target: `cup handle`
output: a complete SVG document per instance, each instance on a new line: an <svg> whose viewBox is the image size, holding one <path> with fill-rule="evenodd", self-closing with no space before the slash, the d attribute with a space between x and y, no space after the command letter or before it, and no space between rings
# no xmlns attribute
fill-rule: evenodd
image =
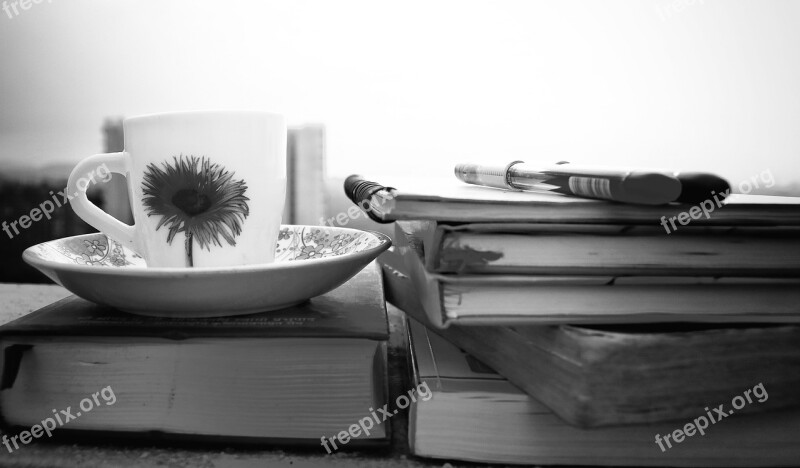
<svg viewBox="0 0 800 468"><path fill-rule="evenodd" d="M126 153L122 152L92 155L80 161L70 174L67 186L67 193L72 196L70 203L75 213L90 225L134 251L139 251L135 247L135 226L124 224L99 208L87 198L86 193L88 185L98 168L104 167L109 171L127 176L126 171Z"/></svg>

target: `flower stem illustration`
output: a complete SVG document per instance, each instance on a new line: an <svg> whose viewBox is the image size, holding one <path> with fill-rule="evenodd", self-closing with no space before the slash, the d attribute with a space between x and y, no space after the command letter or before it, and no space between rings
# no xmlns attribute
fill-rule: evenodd
<svg viewBox="0 0 800 468"><path fill-rule="evenodd" d="M193 266L193 256L192 252L193 240L193 235L187 232L185 236L185 248L187 259L187 266Z"/></svg>
<svg viewBox="0 0 800 468"><path fill-rule="evenodd" d="M243 180L233 180L234 173L227 170L218 164L212 163L205 157L179 155L172 163L163 162L160 167L152 163L148 165L145 171L142 184L144 206L148 216L161 216L156 231L165 225L168 229L167 243L171 245L176 234L183 232L185 236L185 249L188 267L194 266L193 253L193 242L209 251L212 244L222 247L220 237L232 246L236 245L235 239L242 231L242 224L249 214L248 197L244 196L248 187Z"/></svg>

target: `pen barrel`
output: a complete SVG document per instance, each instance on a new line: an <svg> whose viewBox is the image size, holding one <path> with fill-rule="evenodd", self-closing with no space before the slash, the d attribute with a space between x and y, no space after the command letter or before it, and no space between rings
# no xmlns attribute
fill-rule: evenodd
<svg viewBox="0 0 800 468"><path fill-rule="evenodd" d="M680 180L670 174L660 172L624 171L598 167L582 167L570 165L559 165L547 167L523 164L519 164L509 168L508 184L518 189L547 189L559 193L589 198L602 199L626 203L652 205L666 204L676 200L681 192Z"/></svg>
<svg viewBox="0 0 800 468"><path fill-rule="evenodd" d="M509 172L508 168L516 163L516 162L504 167L496 166L488 166L473 164L457 164L454 170L455 176L460 180L468 184L506 189L516 189L510 183L508 178Z"/></svg>
<svg viewBox="0 0 800 468"><path fill-rule="evenodd" d="M676 200L681 192L681 182L671 174L660 172L629 170L616 170L602 167L578 166L568 164L549 166L518 164L509 169L508 184L519 189L547 189L568 195L644 205L662 205Z"/></svg>
<svg viewBox="0 0 800 468"><path fill-rule="evenodd" d="M544 190L587 198L602 199L625 203L652 205L666 204L677 200L682 190L681 181L671 173L633 170L620 170L601 167L580 166L569 164L547 165L527 164L521 161L515 161L503 167L472 164L458 164L454 171L457 178L466 183L509 190Z"/></svg>
<svg viewBox="0 0 800 468"><path fill-rule="evenodd" d="M675 201L679 196L681 192L681 185L677 178L667 174L660 173L638 172L631 172L628 176L612 185L613 200L625 203L630 203L650 205L662 205Z"/></svg>

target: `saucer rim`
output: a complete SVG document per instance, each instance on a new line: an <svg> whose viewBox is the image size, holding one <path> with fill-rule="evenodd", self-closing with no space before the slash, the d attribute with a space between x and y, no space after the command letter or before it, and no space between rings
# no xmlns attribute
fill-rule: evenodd
<svg viewBox="0 0 800 468"><path fill-rule="evenodd" d="M208 267L153 267L131 266L119 268L71 263L64 263L44 259L33 252L34 248L53 242L70 239L78 239L88 236L93 236L102 233L89 233L49 240L27 248L23 252L22 257L25 262L43 272L43 269L58 271L69 271L77 273L126 276L147 275L184 276L202 276L218 274L241 274L265 271L273 269L291 269L304 268L311 264L326 264L340 262L344 259L354 260L364 257L376 257L392 246L392 239L386 234L376 231L343 227L302 225L282 225L282 227L289 227L327 229L336 229L370 234L383 241L379 245L357 252L322 258L297 259L289 261L230 266Z"/></svg>

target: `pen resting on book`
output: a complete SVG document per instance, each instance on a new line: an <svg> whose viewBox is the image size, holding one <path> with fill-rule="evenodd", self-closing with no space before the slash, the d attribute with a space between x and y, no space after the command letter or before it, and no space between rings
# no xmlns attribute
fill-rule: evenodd
<svg viewBox="0 0 800 468"><path fill-rule="evenodd" d="M625 203L651 205L661 205L676 201L684 203L695 203L711 196L712 190L723 191L729 187L725 180L711 174L695 173L673 174L655 171L618 169L612 168L572 165L564 162L553 165L539 165L527 164L522 161L514 161L504 167L469 164L460 164L455 167L455 176L463 181L470 184L514 190L541 190L588 198L602 199Z"/></svg>

